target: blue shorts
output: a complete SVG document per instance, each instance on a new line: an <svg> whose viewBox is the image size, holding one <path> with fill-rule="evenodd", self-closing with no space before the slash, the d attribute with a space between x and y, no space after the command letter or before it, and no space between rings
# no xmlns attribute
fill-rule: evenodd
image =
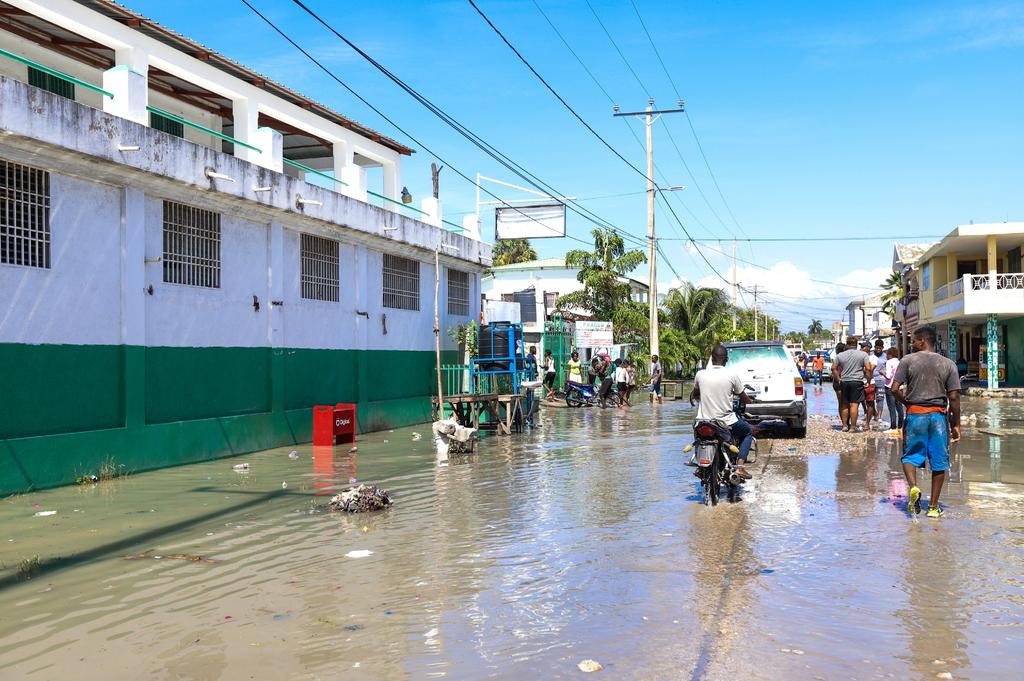
<svg viewBox="0 0 1024 681"><path fill-rule="evenodd" d="M917 467L922 467L927 459L933 472L946 471L949 466L949 437L947 415L943 413L930 413L928 414L907 414L904 427L905 445L905 453L902 459L902 463L909 463Z"/></svg>

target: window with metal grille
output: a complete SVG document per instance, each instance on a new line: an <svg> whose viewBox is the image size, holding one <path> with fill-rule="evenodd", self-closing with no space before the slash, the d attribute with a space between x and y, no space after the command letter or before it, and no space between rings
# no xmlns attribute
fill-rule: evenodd
<svg viewBox="0 0 1024 681"><path fill-rule="evenodd" d="M452 269L448 269L448 313L454 315L465 316L469 314L469 277L468 273Z"/></svg>
<svg viewBox="0 0 1024 681"><path fill-rule="evenodd" d="M50 209L49 172L0 159L0 264L20 265L43 268L50 268L50 234L49 217Z"/></svg>
<svg viewBox="0 0 1024 681"><path fill-rule="evenodd" d="M337 241L302 233L301 238L301 297L306 299L339 302L339 245Z"/></svg>
<svg viewBox="0 0 1024 681"><path fill-rule="evenodd" d="M412 310L420 310L420 265L419 261L389 254L383 254L383 306L389 308Z"/></svg>
<svg viewBox="0 0 1024 681"><path fill-rule="evenodd" d="M221 262L221 233L220 214L171 201L163 201L163 282L213 288L220 288Z"/></svg>
<svg viewBox="0 0 1024 681"><path fill-rule="evenodd" d="M184 126L182 123L161 115L154 112L150 112L150 127L180 138L184 137Z"/></svg>
<svg viewBox="0 0 1024 681"><path fill-rule="evenodd" d="M557 308L557 304L558 292L545 292L544 296L545 306L546 310L553 310Z"/></svg>
<svg viewBox="0 0 1024 681"><path fill-rule="evenodd" d="M28 71L29 84L72 100L75 100L75 87L74 83L60 78L39 69L29 66Z"/></svg>

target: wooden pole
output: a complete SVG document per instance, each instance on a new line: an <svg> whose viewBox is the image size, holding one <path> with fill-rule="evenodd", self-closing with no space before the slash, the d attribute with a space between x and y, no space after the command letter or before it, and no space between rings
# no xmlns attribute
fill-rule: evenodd
<svg viewBox="0 0 1024 681"><path fill-rule="evenodd" d="M440 342L439 311L440 274L439 257L439 246L435 251L435 286L434 309L434 327L436 354L437 386L438 408L439 420L443 420L444 416L443 394L442 383Z"/></svg>

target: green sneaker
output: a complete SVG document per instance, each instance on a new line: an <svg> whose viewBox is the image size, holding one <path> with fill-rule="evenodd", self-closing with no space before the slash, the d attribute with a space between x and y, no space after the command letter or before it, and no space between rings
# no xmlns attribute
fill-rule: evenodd
<svg viewBox="0 0 1024 681"><path fill-rule="evenodd" d="M921 497L921 491L916 485L910 489L909 494L908 512L914 514L921 514L921 509L920 499Z"/></svg>
<svg viewBox="0 0 1024 681"><path fill-rule="evenodd" d="M929 506L926 516L929 518L938 518L943 517L944 511L941 507L933 507Z"/></svg>

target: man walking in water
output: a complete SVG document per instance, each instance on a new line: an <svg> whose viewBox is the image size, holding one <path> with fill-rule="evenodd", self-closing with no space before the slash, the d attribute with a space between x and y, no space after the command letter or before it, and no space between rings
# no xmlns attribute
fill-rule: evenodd
<svg viewBox="0 0 1024 681"><path fill-rule="evenodd" d="M833 376L840 384L840 415L844 433L858 430L859 404L864 401L866 377L870 375L871 367L866 353L857 349L856 338L848 338L846 345L847 349L836 356L833 365Z"/></svg>
<svg viewBox="0 0 1024 681"><path fill-rule="evenodd" d="M661 384L663 376L663 370L657 354L651 356L651 385L650 390L652 397L652 402L655 398L658 403L662 403L661 388Z"/></svg>
<svg viewBox="0 0 1024 681"><path fill-rule="evenodd" d="M911 513L920 514L921 491L917 485L917 468L922 467L927 459L932 471L932 485L927 514L931 518L940 518L943 513L939 500L949 464L949 444L960 440L960 380L955 362L934 352L936 336L934 328L924 327L914 331L912 345L914 352L900 362L893 379L892 390L897 399L907 405L905 425L905 451L902 461L903 470L910 487L908 509Z"/></svg>

